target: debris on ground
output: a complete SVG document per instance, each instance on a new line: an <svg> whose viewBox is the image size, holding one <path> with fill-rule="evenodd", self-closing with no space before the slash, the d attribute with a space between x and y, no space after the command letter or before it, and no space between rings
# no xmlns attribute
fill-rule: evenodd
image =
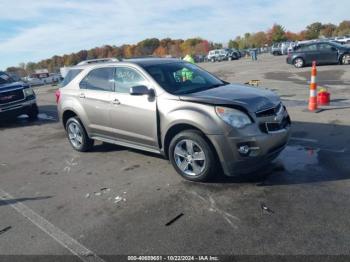
<svg viewBox="0 0 350 262"><path fill-rule="evenodd" d="M174 218L165 224L165 226L170 226L172 224L184 215L185 214L181 213Z"/></svg>
<svg viewBox="0 0 350 262"><path fill-rule="evenodd" d="M118 196L116 197L115 198L114 204L115 203L117 203L123 200L123 198L119 196Z"/></svg>
<svg viewBox="0 0 350 262"><path fill-rule="evenodd" d="M94 195L97 196L101 196L103 194L100 192L94 192Z"/></svg>
<svg viewBox="0 0 350 262"><path fill-rule="evenodd" d="M0 235L6 232L12 228L11 226L8 226L0 230Z"/></svg>
<svg viewBox="0 0 350 262"><path fill-rule="evenodd" d="M275 212L264 204L265 203L261 203L261 208L262 212L264 212L270 214L274 214Z"/></svg>
<svg viewBox="0 0 350 262"><path fill-rule="evenodd" d="M132 170L140 167L140 165L131 165L133 166L129 166L122 169L122 171L131 171Z"/></svg>
<svg viewBox="0 0 350 262"><path fill-rule="evenodd" d="M106 193L110 192L111 189L109 188L103 187L105 188L101 188L100 190L102 193Z"/></svg>
<svg viewBox="0 0 350 262"><path fill-rule="evenodd" d="M90 197L90 193L87 193L85 196L85 198L89 198Z"/></svg>

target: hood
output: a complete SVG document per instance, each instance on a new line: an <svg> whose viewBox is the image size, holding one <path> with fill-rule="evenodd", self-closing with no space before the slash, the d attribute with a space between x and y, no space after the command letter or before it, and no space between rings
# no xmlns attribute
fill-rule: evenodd
<svg viewBox="0 0 350 262"><path fill-rule="evenodd" d="M262 110L277 106L280 102L279 97L274 93L270 91L262 89L239 84L230 84L195 93L188 94L180 96L180 100L187 101L209 104L216 105L222 105L231 106L242 107L252 113Z"/></svg>
<svg viewBox="0 0 350 262"><path fill-rule="evenodd" d="M29 87L29 85L25 83L21 82L14 82L10 83L0 84L0 92L9 91L20 88L25 88Z"/></svg>

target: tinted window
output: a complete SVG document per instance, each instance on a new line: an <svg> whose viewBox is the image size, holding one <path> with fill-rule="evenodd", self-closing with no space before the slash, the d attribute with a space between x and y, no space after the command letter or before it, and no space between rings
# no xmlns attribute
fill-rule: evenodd
<svg viewBox="0 0 350 262"><path fill-rule="evenodd" d="M172 94L181 94L192 93L201 91L220 86L225 84L223 82L199 67L189 63L180 62L171 63L158 65L154 65L145 67L145 70L153 77L156 82L168 92Z"/></svg>
<svg viewBox="0 0 350 262"><path fill-rule="evenodd" d="M331 48L335 48L331 45L327 44L319 44L319 48L320 50L329 51L333 49Z"/></svg>
<svg viewBox="0 0 350 262"><path fill-rule="evenodd" d="M116 69L115 78L115 88L116 92L123 93L128 93L130 92L130 88L134 86L145 85L147 86L147 81L136 71L132 69L128 68L121 67L117 67Z"/></svg>
<svg viewBox="0 0 350 262"><path fill-rule="evenodd" d="M310 45L300 46L298 49L298 51L316 51L317 49L317 48L316 44L312 44L314 45Z"/></svg>
<svg viewBox="0 0 350 262"><path fill-rule="evenodd" d="M82 70L83 69L73 69L69 70L66 76L63 80L61 84L62 88L63 87L70 83Z"/></svg>
<svg viewBox="0 0 350 262"><path fill-rule="evenodd" d="M113 91L114 89L114 68L99 68L91 71L80 83L80 88L83 89L97 90L104 91Z"/></svg>

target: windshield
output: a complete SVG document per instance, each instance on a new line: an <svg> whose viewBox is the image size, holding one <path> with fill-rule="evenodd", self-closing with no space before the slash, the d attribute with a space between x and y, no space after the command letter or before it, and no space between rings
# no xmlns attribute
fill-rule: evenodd
<svg viewBox="0 0 350 262"><path fill-rule="evenodd" d="M168 92L172 94L178 95L198 92L213 88L224 85L226 84L222 81L199 67L189 63L181 62L175 62L173 63L155 65L147 66L146 65L145 69L154 79L158 84Z"/></svg>
<svg viewBox="0 0 350 262"><path fill-rule="evenodd" d="M5 84L14 82L14 81L10 76L3 72L0 72L0 84Z"/></svg>

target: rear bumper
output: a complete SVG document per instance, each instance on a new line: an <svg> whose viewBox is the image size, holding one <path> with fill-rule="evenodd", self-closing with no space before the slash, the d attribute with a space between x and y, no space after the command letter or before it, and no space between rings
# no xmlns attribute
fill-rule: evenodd
<svg viewBox="0 0 350 262"><path fill-rule="evenodd" d="M224 135L212 135L208 136L215 148L225 175L230 176L234 176L251 173L260 169L267 165L278 156L287 144L290 134L290 126L277 132L267 134L263 134L256 136L234 138L236 137L227 137ZM238 147L243 144L248 144L252 149L248 156L244 156L238 152Z"/></svg>
<svg viewBox="0 0 350 262"><path fill-rule="evenodd" d="M33 98L25 100L26 101L17 102L5 105L0 105L0 119L14 118L22 114L26 114L32 107L36 105L36 99L34 96Z"/></svg>

